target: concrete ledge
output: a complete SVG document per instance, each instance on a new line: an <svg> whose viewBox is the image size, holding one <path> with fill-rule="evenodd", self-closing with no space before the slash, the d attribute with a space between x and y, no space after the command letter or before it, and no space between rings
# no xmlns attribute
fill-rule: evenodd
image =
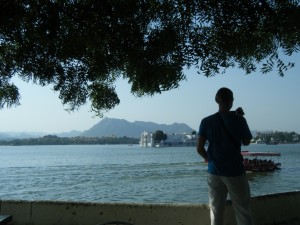
<svg viewBox="0 0 300 225"><path fill-rule="evenodd" d="M300 224L300 191L293 192L289 192L277 194L274 194L259 196L253 199L252 208L254 219L260 223L258 224L275 224L286 223L291 224L292 221L298 221L298 224Z"/></svg>
<svg viewBox="0 0 300 225"><path fill-rule="evenodd" d="M8 222L12 221L12 216L10 215L1 215L0 213L0 225L4 225L10 223Z"/></svg>
<svg viewBox="0 0 300 225"><path fill-rule="evenodd" d="M92 203L70 202L42 201L14 201L2 200L0 203L0 213L3 214L13 215L13 225L94 225L109 221L123 221L138 225L210 225L209 214L209 207L204 204L144 204L110 203ZM300 190L293 192L283 193L261 196L252 198L251 204L254 218L257 225L270 225L283 223L293 221L300 221ZM226 214L225 225L236 225L230 200L226 208Z"/></svg>
<svg viewBox="0 0 300 225"><path fill-rule="evenodd" d="M258 196L251 199L251 208L254 219L256 225L274 225L285 224L283 225L295 224L300 225L300 191L289 192L272 194ZM234 216L234 213L232 208L231 201L228 201L226 209L226 224L234 225L236 224Z"/></svg>

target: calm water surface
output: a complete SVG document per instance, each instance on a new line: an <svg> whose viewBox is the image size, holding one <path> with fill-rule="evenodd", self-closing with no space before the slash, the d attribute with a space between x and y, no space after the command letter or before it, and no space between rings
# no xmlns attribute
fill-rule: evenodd
<svg viewBox="0 0 300 225"><path fill-rule="evenodd" d="M197 154L194 147L146 148L142 148L138 146L118 145L78 145L74 146L0 146L0 199L27 200L52 200L96 202L183 203L207 203L208 199L207 195L206 172L207 166ZM242 149L251 151L278 152L282 154L279 160L282 164L282 169L275 172L248 174L252 196L271 193L291 191L300 189L300 166L299 161L300 145L253 145ZM277 162L277 157L273 158Z"/></svg>

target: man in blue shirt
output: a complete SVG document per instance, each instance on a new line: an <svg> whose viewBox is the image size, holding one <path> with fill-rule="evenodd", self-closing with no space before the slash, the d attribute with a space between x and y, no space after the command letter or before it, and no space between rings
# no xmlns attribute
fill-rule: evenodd
<svg viewBox="0 0 300 225"><path fill-rule="evenodd" d="M203 119L200 124L197 151L208 163L208 176L207 178L209 190L209 199L210 209L211 225L223 225L224 216L227 194L229 194L235 213L237 225L253 225L252 215L250 209L250 190L243 164L243 158L241 154L241 144L245 145L249 145L252 138L246 119L243 116L243 111L240 107L235 111L229 111L232 107L234 98L231 90L227 88L220 88L217 93L215 99L219 106L218 112ZM208 146L207 151L205 148L206 141L208 141Z"/></svg>

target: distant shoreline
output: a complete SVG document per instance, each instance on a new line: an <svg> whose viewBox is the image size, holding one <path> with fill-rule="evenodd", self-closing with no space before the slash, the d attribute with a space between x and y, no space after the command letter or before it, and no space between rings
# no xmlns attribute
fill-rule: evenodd
<svg viewBox="0 0 300 225"><path fill-rule="evenodd" d="M48 135L40 138L18 139L10 140L0 140L0 146L14 146L35 145L95 145L116 144L139 144L139 139L137 138L121 137L70 137L72 138L64 137L58 137L54 135Z"/></svg>

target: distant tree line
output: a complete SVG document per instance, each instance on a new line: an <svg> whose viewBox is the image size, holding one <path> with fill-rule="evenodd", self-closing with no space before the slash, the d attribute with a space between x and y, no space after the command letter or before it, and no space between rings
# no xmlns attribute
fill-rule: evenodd
<svg viewBox="0 0 300 225"><path fill-rule="evenodd" d="M153 134L153 140L158 143L162 141L168 140L166 139L168 138L167 134L160 130L156 130Z"/></svg>
<svg viewBox="0 0 300 225"><path fill-rule="evenodd" d="M268 143L269 142L272 140L281 143L299 143L300 141L300 136L298 133L294 132L284 132L277 131L273 132L257 132L257 134L255 138L254 139L255 141L259 139L264 141Z"/></svg>
<svg viewBox="0 0 300 225"><path fill-rule="evenodd" d="M252 138L255 143L257 140L261 140L267 142L265 143L269 143L272 141L283 144L286 143L300 143L300 134L299 134L295 132L285 132L276 131L272 132L257 132L256 137ZM160 130L156 130L153 134L153 139L158 143L163 140L164 141L168 139L168 138L167 134ZM197 133L196 131L192 131L191 134L192 135L196 135Z"/></svg>
<svg viewBox="0 0 300 225"><path fill-rule="evenodd" d="M140 140L139 138L133 138L125 136L121 137L84 137L80 136L74 137L59 137L55 135L47 135L42 137L36 138L21 139L7 140L0 140L0 145L4 146L5 145L19 146L24 145L79 145L110 144L138 144ZM253 141L262 140L266 142L273 140L279 143L300 143L300 134L293 132L282 132L276 131L274 132L257 132L256 138L255 136ZM154 136L155 140L159 141L167 139L167 135L163 132L159 130L159 131L154 132Z"/></svg>
<svg viewBox="0 0 300 225"><path fill-rule="evenodd" d="M28 145L83 145L104 144L136 144L140 143L138 138L132 138L124 136L122 137L59 137L55 135L47 135L39 138L20 139L8 140L2 140L0 141L0 145L11 145L15 146Z"/></svg>

